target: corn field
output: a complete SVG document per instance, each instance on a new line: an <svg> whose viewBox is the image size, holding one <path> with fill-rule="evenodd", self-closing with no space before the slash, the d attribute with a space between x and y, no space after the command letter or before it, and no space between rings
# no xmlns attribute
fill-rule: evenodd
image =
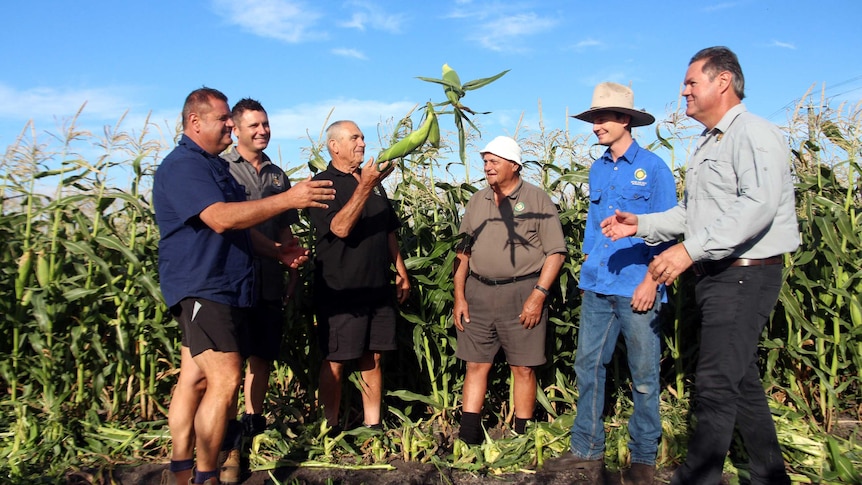
<svg viewBox="0 0 862 485"><path fill-rule="evenodd" d="M0 172L0 237L7 242L0 256L0 475L4 483L62 483L65 471L82 467L110 468L121 464L166 461L169 443L166 416L171 390L179 370L180 336L161 299L157 275L157 231L149 192L155 167L173 145L157 139L149 122L137 136L111 126L98 135L77 129L74 118L46 143L31 124L5 151ZM537 414L525 435L513 436L508 370L500 365L492 372L484 417L491 440L476 448L454 439L465 366L454 357L455 330L451 324L453 247L466 200L484 184L480 173L463 162L440 162L460 149L448 143L412 154L385 183L404 224L399 236L415 290L401 310L399 349L385 356L385 433L371 435L358 428L335 438L326 435L316 401L318 359L309 294L311 267L302 268L303 286L288 308L282 354L273 373L266 405L269 429L253 441L252 469L321 465L385 468L393 458L489 474L531 469L566 451L577 398L573 369L578 331L580 251L588 202L586 182L591 159L601 152L585 137L541 129L518 136L525 150L525 176L545 189L558 205L570 252L551 297L547 364L538 370ZM862 167L862 111L858 105L792 113L785 129L792 148L802 246L785 260L786 285L759 347L764 383L792 479L801 483L859 483L862 464L862 399ZM663 435L658 466L676 466L685 455L698 332L692 275L685 274L674 284L663 319L662 396ZM625 358L619 351L610 366L606 424L608 467L628 465L626 421L632 410ZM686 151L698 129L676 112L637 138L673 165L681 188ZM343 429L355 429L362 421L357 375L345 385ZM283 166L297 179L325 164L322 140L309 140L304 162ZM734 446L725 468L745 477L741 447ZM294 230L308 248L313 240L306 216ZM118 172L129 180L115 183ZM411 126L409 117L396 125Z"/></svg>

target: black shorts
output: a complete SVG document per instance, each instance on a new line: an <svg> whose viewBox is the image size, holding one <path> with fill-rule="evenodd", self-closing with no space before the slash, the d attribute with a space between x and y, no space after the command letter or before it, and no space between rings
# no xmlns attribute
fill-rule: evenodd
<svg viewBox="0 0 862 485"><path fill-rule="evenodd" d="M188 347L193 357L207 350L213 350L221 352L238 352L246 356L247 348L247 325L248 309L234 307L209 300L198 298L185 298L171 308L171 314L179 324L182 335L182 345Z"/></svg>
<svg viewBox="0 0 862 485"><path fill-rule="evenodd" d="M248 318L249 356L254 356L270 362L274 361L278 358L284 331L284 308L280 301L261 301L250 309Z"/></svg>
<svg viewBox="0 0 862 485"><path fill-rule="evenodd" d="M395 307L388 304L378 306L362 308L351 312L318 310L317 314L318 334L318 340L322 356L325 360L336 361L344 361L360 358L366 351L381 352L396 349L396 329L397 311Z"/></svg>

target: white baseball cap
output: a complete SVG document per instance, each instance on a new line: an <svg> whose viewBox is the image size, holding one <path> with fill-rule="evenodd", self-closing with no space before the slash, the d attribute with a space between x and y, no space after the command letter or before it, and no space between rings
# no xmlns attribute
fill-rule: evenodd
<svg viewBox="0 0 862 485"><path fill-rule="evenodd" d="M521 166L521 150L518 144L513 138L504 136L498 136L487 144L485 148L480 151L480 155L484 155L486 153L491 153Z"/></svg>

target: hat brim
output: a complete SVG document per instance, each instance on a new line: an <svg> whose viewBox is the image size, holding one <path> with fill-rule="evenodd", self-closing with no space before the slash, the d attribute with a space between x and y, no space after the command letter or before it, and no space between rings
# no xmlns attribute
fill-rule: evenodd
<svg viewBox="0 0 862 485"><path fill-rule="evenodd" d="M595 113L610 111L626 114L631 117L630 127L646 126L655 122L654 116L644 111L618 107L596 107L570 117L572 117L592 124Z"/></svg>

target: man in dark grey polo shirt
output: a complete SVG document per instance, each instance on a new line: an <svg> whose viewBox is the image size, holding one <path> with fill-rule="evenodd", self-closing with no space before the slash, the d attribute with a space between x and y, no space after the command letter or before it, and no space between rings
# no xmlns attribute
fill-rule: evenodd
<svg viewBox="0 0 862 485"><path fill-rule="evenodd" d="M253 261L255 280L255 302L248 319L249 352L244 380L245 409L241 423L235 420L230 421L222 453L224 459L219 480L223 483L238 483L240 476L240 439L243 434L250 438L264 431L266 422L262 413L272 363L278 356L283 334L284 319L283 304L292 294L298 280L298 269L289 267L289 284L285 286L284 269L277 258L277 245L290 246L298 244L289 226L299 222L298 211L289 210L257 225L251 233L256 253ZM292 185L283 170L272 162L264 152L271 138L271 132L267 113L258 101L246 97L235 104L231 112L237 144L221 157L229 163L230 173L244 189L247 200L260 199L287 191Z"/></svg>
<svg viewBox="0 0 862 485"><path fill-rule="evenodd" d="M481 411L487 388L487 380L496 354L502 346L514 377L513 388L516 433L523 433L535 407L536 381L534 367L545 363L545 347L547 312L545 301L563 263L567 250L557 209L545 192L521 179L521 151L515 139L500 136L494 139L481 152L488 187L475 193L467 205L460 229L465 236L457 248L454 272L454 324L459 331L456 356L468 362L463 393L460 439L469 444L482 443Z"/></svg>

